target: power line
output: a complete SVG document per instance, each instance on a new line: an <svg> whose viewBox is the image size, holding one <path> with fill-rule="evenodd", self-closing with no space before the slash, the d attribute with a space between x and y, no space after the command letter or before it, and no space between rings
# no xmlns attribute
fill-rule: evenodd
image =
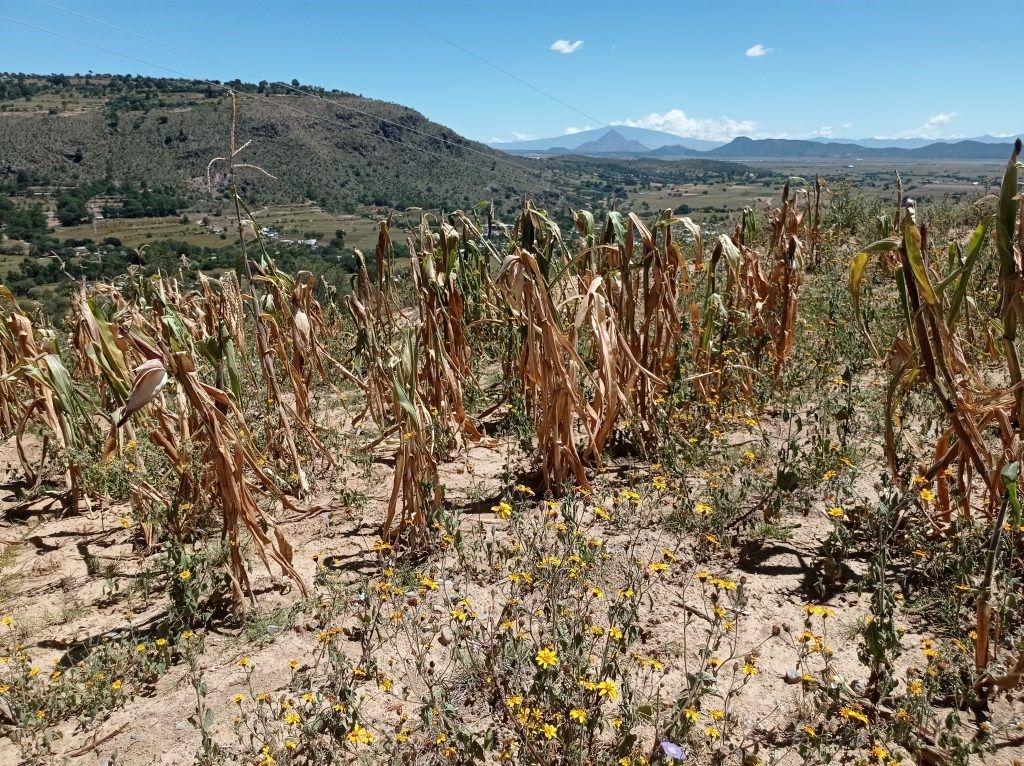
<svg viewBox="0 0 1024 766"><path fill-rule="evenodd" d="M488 174L493 170L462 159L442 154L420 147L414 146L378 133L338 122L330 118L319 115L276 101L272 97L240 91L235 91L229 86L202 78L192 77L181 71L88 41L15 18L0 16L0 20L6 21L83 45L151 67L165 71L183 78L236 93L240 96L269 102L294 113L304 115L308 118L358 132L374 138L390 142L409 150L418 151L445 161L452 161ZM543 178L544 170L526 167L497 157L485 154L491 161L504 163L524 172L534 173ZM329 103L339 105L330 99L323 99ZM463 149L472 148L459 146Z"/></svg>
<svg viewBox="0 0 1024 766"><path fill-rule="evenodd" d="M477 154L493 161L497 161L527 172L540 172L470 146L465 146L447 139L339 102L324 95L299 88L286 83L275 83L300 95L319 99L335 106L379 121L465 151ZM146 41L236 72L251 78L262 79L258 74L238 67L142 34L130 29L111 23L99 18L43 0L34 0L40 4L79 17Z"/></svg>
<svg viewBox="0 0 1024 766"><path fill-rule="evenodd" d="M430 35L441 40L447 44L506 76L591 121L598 123L598 127L608 127L609 123L592 116L569 103L485 58L400 12L379 2L380 7Z"/></svg>

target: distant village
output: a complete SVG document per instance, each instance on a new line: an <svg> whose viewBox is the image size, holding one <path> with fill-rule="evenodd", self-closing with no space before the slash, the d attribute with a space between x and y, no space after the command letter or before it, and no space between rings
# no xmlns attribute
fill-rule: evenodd
<svg viewBox="0 0 1024 766"><path fill-rule="evenodd" d="M265 238L275 240L282 244L289 245L293 244L304 245L311 248L315 247L318 241L316 238L295 240L283 238L278 230L272 227L265 226L260 228L260 234Z"/></svg>

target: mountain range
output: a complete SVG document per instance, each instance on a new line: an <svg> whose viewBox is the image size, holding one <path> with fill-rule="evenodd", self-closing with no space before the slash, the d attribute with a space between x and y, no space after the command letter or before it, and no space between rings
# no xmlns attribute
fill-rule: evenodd
<svg viewBox="0 0 1024 766"><path fill-rule="evenodd" d="M578 149L581 145L600 139L610 132L615 132L625 139L641 142L647 150L657 149L664 146L679 145L700 151L711 150L727 142L685 137L657 130L635 127L618 125L613 127L605 127L574 132L562 136L503 142L492 141L488 144L493 148L512 153L532 153L555 149Z"/></svg>
<svg viewBox="0 0 1024 766"><path fill-rule="evenodd" d="M807 140L777 139L753 139L745 137L738 137L727 144L703 154L706 156L725 159L831 159L854 160L885 159L924 160L1005 160L1011 155L1012 143L987 143L975 140L965 140L947 143L939 141L914 148L889 147L877 148L845 143L824 143Z"/></svg>
<svg viewBox="0 0 1024 766"><path fill-rule="evenodd" d="M1012 142L1010 138L987 135L962 140L917 138L869 139L814 138L810 139L756 139L740 136L728 142L715 142L677 136L664 132L626 126L615 126L579 132L564 136L523 141L490 143L492 147L513 154L536 157L570 155L605 157L623 157L672 158L699 157L729 159L827 159L862 160L873 159L998 161L1009 155Z"/></svg>

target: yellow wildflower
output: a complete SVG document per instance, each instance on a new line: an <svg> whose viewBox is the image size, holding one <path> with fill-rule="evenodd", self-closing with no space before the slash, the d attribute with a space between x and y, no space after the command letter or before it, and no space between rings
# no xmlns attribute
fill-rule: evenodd
<svg viewBox="0 0 1024 766"><path fill-rule="evenodd" d="M375 736L357 722L346 736L348 742L359 745L371 745L375 740Z"/></svg>
<svg viewBox="0 0 1024 766"><path fill-rule="evenodd" d="M549 647L544 647L537 652L535 659L537 665L543 669L549 669L555 667L559 664L559 659L557 653Z"/></svg>
<svg viewBox="0 0 1024 766"><path fill-rule="evenodd" d="M434 591L438 590L439 586L438 582L424 575L419 576L419 585L421 590L425 592L428 591Z"/></svg>
<svg viewBox="0 0 1024 766"><path fill-rule="evenodd" d="M840 716L847 719L857 721L865 725L870 721L865 714L859 711L849 707L842 707L839 711Z"/></svg>

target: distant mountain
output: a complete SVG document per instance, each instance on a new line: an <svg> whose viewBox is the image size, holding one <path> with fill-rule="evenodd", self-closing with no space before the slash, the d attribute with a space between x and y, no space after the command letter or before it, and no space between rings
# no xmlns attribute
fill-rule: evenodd
<svg viewBox="0 0 1024 766"><path fill-rule="evenodd" d="M816 137L809 140L824 143L833 143L854 144L869 148L904 148L911 149L923 147L935 143L956 143L964 140L982 143L1003 144L1013 140L1006 137L1000 137L989 135L984 135L962 139L932 139L919 137L907 138L863 138L857 139Z"/></svg>
<svg viewBox="0 0 1024 766"><path fill-rule="evenodd" d="M616 130L612 129L603 134L600 138L578 145L575 149L576 153L585 155L596 154L613 154L646 153L650 149L639 141L627 139Z"/></svg>
<svg viewBox="0 0 1024 766"><path fill-rule="evenodd" d="M937 146L955 147L951 149L930 149L919 158L966 159L1001 159L1008 152L978 148L974 144L1003 147L1013 142L1011 138L985 135L967 139L889 138L871 138L855 139L818 137L804 140L790 139L755 139L740 137L728 143L683 137L661 131L616 125L562 136L511 142L492 142L489 146L513 154L539 157L571 154L600 156L610 154L622 156L659 158L693 157L790 158L854 159L869 157L889 157L911 159L915 155L903 155L901 151ZM628 147L626 142L637 142L645 148ZM605 139L609 134L614 134L619 138Z"/></svg>
<svg viewBox="0 0 1024 766"><path fill-rule="evenodd" d="M951 142L935 142L915 148L887 147L867 147L855 144L837 143L825 143L809 140L771 139L753 139L746 137L738 137L726 145L707 152L702 156L725 158L760 159L871 159L884 158L914 160L932 159L999 160L1007 158L1012 150L1011 143L989 143L971 140Z"/></svg>
<svg viewBox="0 0 1024 766"><path fill-rule="evenodd" d="M646 148L655 149L670 145L678 145L701 151L712 149L725 143L724 141L711 141L697 138L683 137L662 131L618 125L613 127L605 127L554 137L505 142L491 142L489 146L506 152L535 154L554 149L576 150L581 145L601 138L609 132L616 132L628 140L641 142Z"/></svg>
<svg viewBox="0 0 1024 766"><path fill-rule="evenodd" d="M794 159L841 160L852 161L872 159L997 161L1008 157L1011 150L1011 142L995 143L972 140L928 143L922 146L902 147L872 147L842 142L823 142L815 140L737 138L725 145L706 151L699 151L679 145L662 146L655 149L646 149L638 142L626 139L614 131L609 131L612 135L571 148L559 146L541 150L510 150L511 154L537 158L567 156L614 157L628 159L656 159L705 158L735 160L781 160Z"/></svg>
<svg viewBox="0 0 1024 766"><path fill-rule="evenodd" d="M702 157L707 153L681 145L669 145L657 148L647 152L644 156L654 158Z"/></svg>
<svg viewBox="0 0 1024 766"><path fill-rule="evenodd" d="M935 143L919 148L908 150L908 154L918 158L945 159L1006 160L1012 151L1012 141L1000 144L983 142L975 140L964 140L950 143Z"/></svg>
<svg viewBox="0 0 1024 766"><path fill-rule="evenodd" d="M852 159L861 158L868 154L873 156L878 150L866 149L858 145L835 143L824 143L808 140L780 139L752 139L748 137L737 137L727 144L707 152L709 156L724 157L771 158L802 158L807 157Z"/></svg>
<svg viewBox="0 0 1024 766"><path fill-rule="evenodd" d="M917 137L913 138L869 138L857 139L814 137L807 140L818 143L856 145L868 148L904 148L909 149L922 147L936 142L936 140Z"/></svg>

